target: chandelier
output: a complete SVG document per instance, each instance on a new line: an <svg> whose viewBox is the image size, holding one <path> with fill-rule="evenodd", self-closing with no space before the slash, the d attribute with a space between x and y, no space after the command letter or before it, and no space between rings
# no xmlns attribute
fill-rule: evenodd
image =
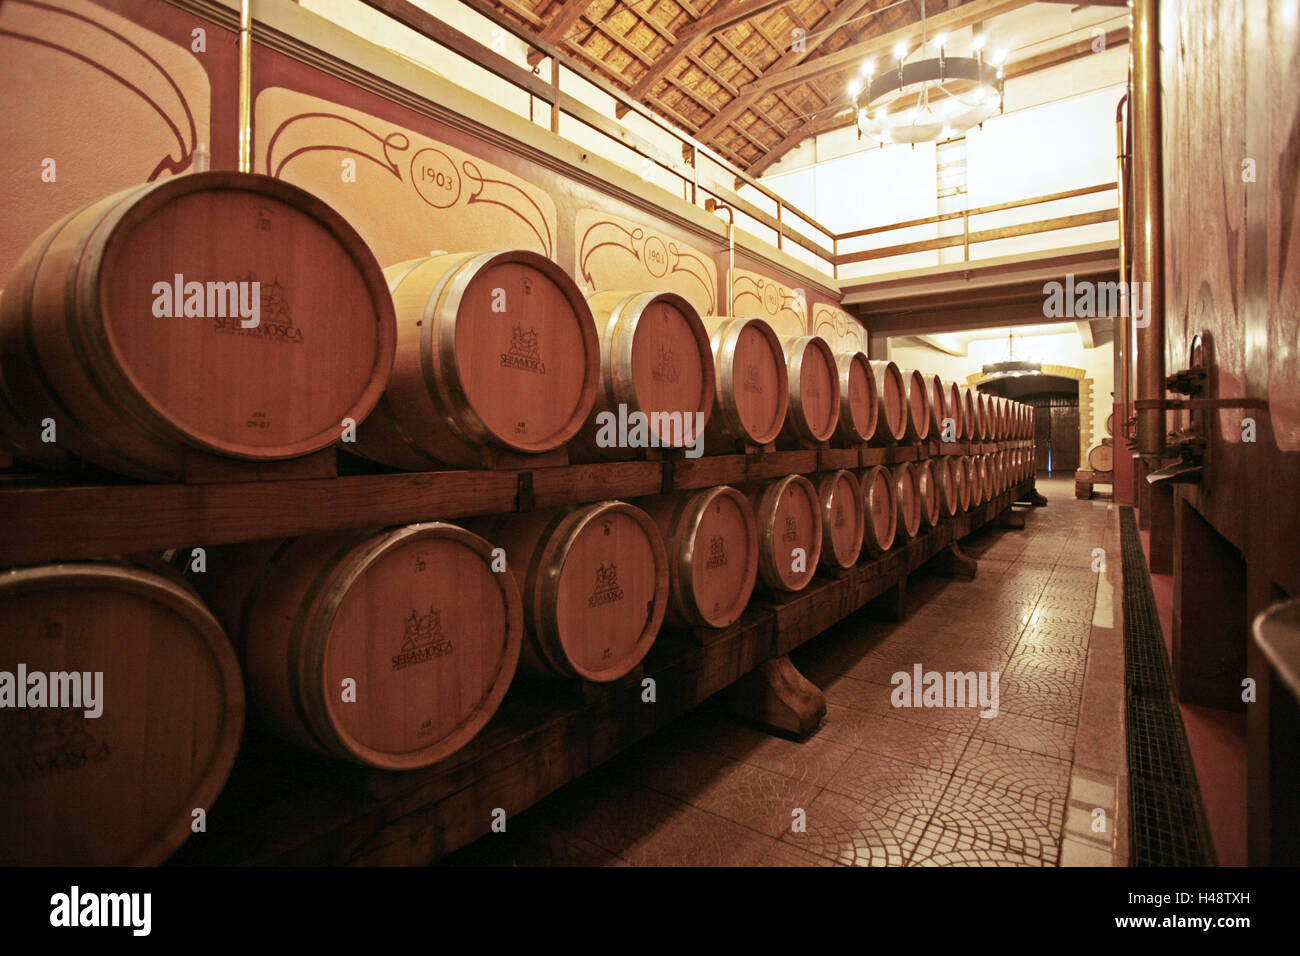
<svg viewBox="0 0 1300 956"><path fill-rule="evenodd" d="M894 48L895 63L876 74L874 61L869 60L862 66L862 79L851 82L847 91L855 106L859 139L865 133L881 144L931 142L959 137L1003 108L1005 51L998 51L989 63L983 59L983 35L974 37L974 57L946 56L946 36L939 35L930 44L938 56L907 63L908 49L904 43ZM924 21L921 51L925 50Z"/></svg>
<svg viewBox="0 0 1300 956"><path fill-rule="evenodd" d="M985 377L996 378L1016 377L1026 375L1041 373L1041 363L1014 359L1014 347L1013 332L1009 330L1007 358L1003 361L982 366L982 373Z"/></svg>

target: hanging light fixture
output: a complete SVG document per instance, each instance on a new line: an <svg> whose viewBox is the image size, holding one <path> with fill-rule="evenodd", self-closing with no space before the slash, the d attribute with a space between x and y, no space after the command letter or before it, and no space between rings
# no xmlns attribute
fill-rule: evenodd
<svg viewBox="0 0 1300 956"><path fill-rule="evenodd" d="M894 48L894 62L876 74L874 60L862 64L863 81L853 80L847 91L855 106L859 136L866 134L882 144L927 142L956 138L1002 109L1005 51L998 51L990 62L984 61L982 35L973 44L976 57L951 57L946 55L947 36L940 35L927 42L925 38L925 11L922 7L922 50L931 45L937 56L908 63L909 49L902 42Z"/></svg>
<svg viewBox="0 0 1300 956"><path fill-rule="evenodd" d="M1013 332L1009 330L1007 360L982 366L982 374L987 377L1014 377L1041 373L1041 363L1014 359L1014 347Z"/></svg>

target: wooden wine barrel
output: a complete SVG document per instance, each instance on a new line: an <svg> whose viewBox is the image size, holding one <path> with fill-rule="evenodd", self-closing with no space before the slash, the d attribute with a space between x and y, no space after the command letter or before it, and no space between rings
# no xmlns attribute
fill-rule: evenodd
<svg viewBox="0 0 1300 956"><path fill-rule="evenodd" d="M946 386L947 391L946 404L947 414L952 420L953 427L952 434L952 441L962 441L965 434L965 418L963 397L960 386L955 382L949 382Z"/></svg>
<svg viewBox="0 0 1300 956"><path fill-rule="evenodd" d="M864 471L860 476L860 482L865 522L864 546L869 554L875 556L882 554L891 548L895 538L898 516L894 478L887 468L876 466Z"/></svg>
<svg viewBox="0 0 1300 956"><path fill-rule="evenodd" d="M1113 412L1107 415L1105 422L1105 428L1107 436L1114 436L1114 414Z"/></svg>
<svg viewBox="0 0 1300 956"><path fill-rule="evenodd" d="M983 425L978 398L978 393L968 387L961 387L964 431L964 436L967 442L977 442L983 440Z"/></svg>
<svg viewBox="0 0 1300 956"><path fill-rule="evenodd" d="M784 346L789 376L789 407L782 437L788 445L816 445L831 439L837 427L841 401L839 373L835 357L826 341L818 336L802 336L785 339Z"/></svg>
<svg viewBox="0 0 1300 956"><path fill-rule="evenodd" d="M605 441L601 426L607 412L620 419L620 405L629 417L628 436L632 436L632 414L638 411L647 423L647 440L651 447L687 447L701 441L715 401L715 367L708 334L697 312L686 299L674 293L607 291L588 296L600 341L601 371L593 417L579 433L581 449L596 459L624 460L644 455L644 449Z"/></svg>
<svg viewBox="0 0 1300 956"><path fill-rule="evenodd" d="M879 412L875 379L865 354L859 351L841 354L837 359L839 377L840 403L836 434L842 441L852 444L866 444L875 434Z"/></svg>
<svg viewBox="0 0 1300 956"><path fill-rule="evenodd" d="M668 559L661 530L643 510L625 502L608 501L572 508L552 509L500 517L474 524L489 540L505 549L510 569L522 595L527 636L520 663L545 675L602 683L620 679L640 663L654 642L666 613L669 597Z"/></svg>
<svg viewBox="0 0 1300 956"><path fill-rule="evenodd" d="M993 497L994 491L992 485L993 477L989 469L988 456L982 454L975 456L976 471L979 477L980 503L988 502Z"/></svg>
<svg viewBox="0 0 1300 956"><path fill-rule="evenodd" d="M890 444L902 441L907 434L908 401L902 375L897 366L891 361L869 361L875 381L878 401L878 413L875 444Z"/></svg>
<svg viewBox="0 0 1300 956"><path fill-rule="evenodd" d="M259 461L293 458L325 448L342 436L346 421L362 422L380 398L392 367L396 334L393 306L375 258L354 229L326 204L287 182L259 175L214 171L172 177L120 192L79 209L52 226L27 249L9 277L0 306L0 365L4 391L21 422L15 444L20 455L55 464L40 438L48 419L55 423L58 448L114 471L148 480L175 480L196 457L213 456Z"/></svg>
<svg viewBox="0 0 1300 956"><path fill-rule="evenodd" d="M675 625L720 628L733 624L743 613L755 586L758 564L758 535L750 502L735 488L720 486L687 494L658 496L638 502L662 532L666 544L670 583L667 617Z"/></svg>
<svg viewBox="0 0 1300 956"><path fill-rule="evenodd" d="M946 462L949 471L953 500L954 513L964 512L970 508L971 502L971 490L962 456L946 456L942 459Z"/></svg>
<svg viewBox="0 0 1300 956"><path fill-rule="evenodd" d="M985 441L995 441L995 425L992 406L991 397L988 393L977 391L976 396L979 403L983 430L983 437Z"/></svg>
<svg viewBox="0 0 1300 956"><path fill-rule="evenodd" d="M931 416L929 388L926 378L920 371L912 369L900 369L905 387L909 414L906 420L906 441L911 442L924 441L929 437Z"/></svg>
<svg viewBox="0 0 1300 956"><path fill-rule="evenodd" d="M426 471L443 463L472 467L512 464L507 456L540 454L563 447L590 417L599 377L599 348L591 312L579 288L560 267L542 255L527 250L434 255L398 264L384 270L397 311L397 356L387 391L373 414L357 430L356 441L342 447L395 468Z"/></svg>
<svg viewBox="0 0 1300 956"><path fill-rule="evenodd" d="M789 386L783 346L769 324L760 318L706 317L702 320L709 335L715 370L715 395L713 409L705 429L709 449L717 452L734 451L737 445L764 446L776 440L785 422L789 397Z"/></svg>
<svg viewBox="0 0 1300 956"><path fill-rule="evenodd" d="M1087 460L1089 468L1096 472L1112 472L1114 464L1114 456L1113 445L1103 443L1094 446L1088 450Z"/></svg>
<svg viewBox="0 0 1300 956"><path fill-rule="evenodd" d="M961 457L965 475L966 485L969 490L971 508L985 501L984 495L982 475L977 463L978 456L969 455Z"/></svg>
<svg viewBox="0 0 1300 956"><path fill-rule="evenodd" d="M942 516L949 517L956 515L960 509L960 503L958 479L954 480L951 466L956 456L944 456L931 459L935 481L938 488Z"/></svg>
<svg viewBox="0 0 1300 956"><path fill-rule="evenodd" d="M32 703L30 676L46 674L45 706L17 709L11 697L0 717L0 865L158 865L191 835L194 809L211 809L235 759L243 727L244 690L235 656L218 622L189 588L166 577L121 564L104 562L37 566L0 573L0 671L8 672L25 702ZM57 688L90 693L94 701L53 696ZM68 688L56 674L93 675Z"/></svg>
<svg viewBox="0 0 1300 956"><path fill-rule="evenodd" d="M941 377L937 375L927 375L926 379L928 384L930 417L929 426L929 440L940 440L943 431L945 419L951 414L948 407L948 393L947 388Z"/></svg>
<svg viewBox="0 0 1300 956"><path fill-rule="evenodd" d="M898 518L897 527L897 534L906 538L914 538L920 530L922 506L919 485L915 469L909 462L902 462L893 467Z"/></svg>
<svg viewBox="0 0 1300 956"><path fill-rule="evenodd" d="M461 527L441 522L427 522L380 530L337 532L272 542L208 549L208 572L196 578L239 649L253 706L274 731L295 745L387 771L426 767L451 755L471 740L495 713L514 676L523 642L523 604L514 579L494 564L493 544ZM351 699L344 698L348 680L353 682Z"/></svg>
<svg viewBox="0 0 1300 956"><path fill-rule="evenodd" d="M933 527L938 525L945 510L937 470L934 464L934 459L923 459L916 464L915 469L916 474L922 527Z"/></svg>
<svg viewBox="0 0 1300 956"><path fill-rule="evenodd" d="M816 486L820 504L822 527L822 543L820 558L822 566L832 571L850 568L856 563L862 549L865 530L864 509L860 484L856 477L846 469L822 473Z"/></svg>
<svg viewBox="0 0 1300 956"><path fill-rule="evenodd" d="M791 475L766 482L746 485L740 489L752 503L759 534L759 579L772 591L793 592L802 590L812 579L819 561L823 542L820 502L815 488L807 478L799 475ZM797 553L802 548L802 557Z"/></svg>

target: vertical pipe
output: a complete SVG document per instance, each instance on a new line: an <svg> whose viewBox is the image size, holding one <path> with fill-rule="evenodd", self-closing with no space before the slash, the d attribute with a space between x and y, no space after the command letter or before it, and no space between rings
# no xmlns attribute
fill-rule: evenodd
<svg viewBox="0 0 1300 956"><path fill-rule="evenodd" d="M239 39L239 89L238 112L239 131L238 136L238 170L246 174L252 171L251 110L251 0L241 0Z"/></svg>
<svg viewBox="0 0 1300 956"><path fill-rule="evenodd" d="M1159 0L1134 0L1132 121L1133 125L1134 245L1134 273L1150 294L1141 296L1148 311L1137 325L1137 397L1140 401L1165 398L1165 333L1163 283L1162 133L1160 112L1159 37ZM1143 409L1137 412L1136 449L1145 458L1159 458L1166 453L1166 417L1164 409Z"/></svg>
<svg viewBox="0 0 1300 956"><path fill-rule="evenodd" d="M735 263L734 222L734 211L729 207L725 207L730 215L727 230L728 252L727 295L728 303L727 316L734 316L734 285Z"/></svg>
<svg viewBox="0 0 1300 956"><path fill-rule="evenodd" d="M1127 260L1127 249L1126 192L1125 185L1127 164L1124 110L1128 97L1127 92L1118 102L1116 114L1117 160L1117 192L1119 251L1118 275L1121 293L1121 306L1114 337L1117 346L1116 365L1119 371L1119 400L1120 414L1116 416L1114 438L1125 437L1128 412L1128 385L1130 346L1128 319L1130 312Z"/></svg>

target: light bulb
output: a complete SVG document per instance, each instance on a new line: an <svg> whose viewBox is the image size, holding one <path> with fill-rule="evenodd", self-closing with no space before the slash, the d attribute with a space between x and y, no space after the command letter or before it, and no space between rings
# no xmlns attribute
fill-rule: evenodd
<svg viewBox="0 0 1300 956"><path fill-rule="evenodd" d="M898 43L894 49L894 56L900 61L904 59L907 53L907 49L905 43Z"/></svg>
<svg viewBox="0 0 1300 956"><path fill-rule="evenodd" d="M972 42L972 51L979 51L983 49L985 44L985 39L983 33L974 35Z"/></svg>
<svg viewBox="0 0 1300 956"><path fill-rule="evenodd" d="M872 76L874 71L874 59L868 59L862 63L861 71L862 75L866 77Z"/></svg>
<svg viewBox="0 0 1300 956"><path fill-rule="evenodd" d="M933 38L933 45L936 49L941 50L944 48L946 41L946 35L941 34Z"/></svg>
<svg viewBox="0 0 1300 956"><path fill-rule="evenodd" d="M856 80L848 82L847 91L849 98L856 98L861 90L861 84Z"/></svg>

